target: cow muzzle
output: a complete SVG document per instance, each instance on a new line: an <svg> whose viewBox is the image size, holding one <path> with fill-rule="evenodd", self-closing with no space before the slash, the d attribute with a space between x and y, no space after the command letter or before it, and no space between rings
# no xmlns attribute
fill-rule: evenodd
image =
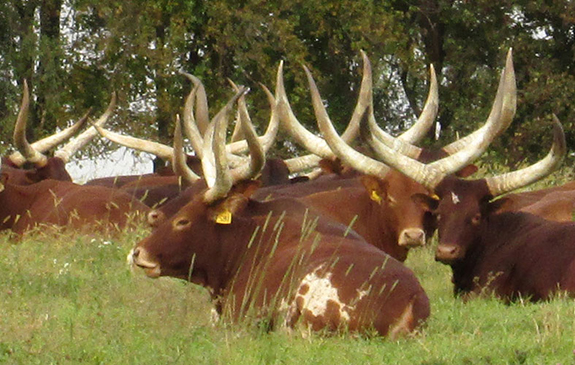
<svg viewBox="0 0 575 365"><path fill-rule="evenodd" d="M450 264L462 258L463 254L463 250L456 245L452 244L439 244L437 248L435 256L435 260L441 262L445 264Z"/></svg>
<svg viewBox="0 0 575 365"><path fill-rule="evenodd" d="M161 274L161 269L160 264L151 259L149 254L142 248L137 247L132 249L128 257L128 261L132 267L136 266L142 268L147 276L153 278L158 278Z"/></svg>
<svg viewBox="0 0 575 365"><path fill-rule="evenodd" d="M411 228L405 229L400 234L398 242L399 246L407 248L413 248L417 247L424 246L426 242L426 237L425 233L422 229L416 228Z"/></svg>

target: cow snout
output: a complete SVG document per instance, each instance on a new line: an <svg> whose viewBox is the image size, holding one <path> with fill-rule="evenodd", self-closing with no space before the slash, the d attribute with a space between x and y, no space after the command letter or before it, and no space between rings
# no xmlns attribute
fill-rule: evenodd
<svg viewBox="0 0 575 365"><path fill-rule="evenodd" d="M165 214L160 211L156 210L151 210L147 215L147 221L150 226L155 228L159 226L165 219Z"/></svg>
<svg viewBox="0 0 575 365"><path fill-rule="evenodd" d="M407 229L403 230L400 236L398 244L403 247L409 248L413 248L418 247L425 245L425 233L422 229L415 228L411 229Z"/></svg>
<svg viewBox="0 0 575 365"><path fill-rule="evenodd" d="M449 264L461 258L461 250L458 246L449 244L440 244L437 248L435 258L435 260L446 264Z"/></svg>
<svg viewBox="0 0 575 365"><path fill-rule="evenodd" d="M137 258L138 257L140 252L140 248L134 248L136 249L132 249L132 254L133 258Z"/></svg>
<svg viewBox="0 0 575 365"><path fill-rule="evenodd" d="M151 258L149 254L144 250L139 247L135 247L128 256L128 260L132 263L132 266L137 266L143 269L147 276L155 278L161 276L161 269L160 264Z"/></svg>

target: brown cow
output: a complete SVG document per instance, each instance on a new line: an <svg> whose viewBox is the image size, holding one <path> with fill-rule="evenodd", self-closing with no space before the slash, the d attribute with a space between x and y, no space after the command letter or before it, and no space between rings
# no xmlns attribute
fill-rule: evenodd
<svg viewBox="0 0 575 365"><path fill-rule="evenodd" d="M230 177L224 151L225 117L217 122L214 142L216 179L208 181L209 188L196 196L170 219L160 224L152 234L137 244L129 256L134 265L141 267L149 277L171 276L203 285L209 289L218 312L235 321L247 318L267 319L271 327L285 326L292 328L299 324L314 330L346 330L368 333L374 330L381 335L395 336L411 332L429 316L429 300L413 273L400 263L352 233L346 237L346 227L316 215L306 207L292 200L277 200L269 202L259 202L249 198L258 183L246 181L246 176ZM253 130L243 127L248 141L256 141Z"/></svg>
<svg viewBox="0 0 575 365"><path fill-rule="evenodd" d="M477 294L487 292L492 293L506 300L513 300L519 297L526 297L532 300L545 299L561 289L575 294L575 224L550 222L527 213L515 212L495 213L504 202L505 198L492 201L496 197L534 182L552 172L561 162L566 150L564 134L560 122L554 117L554 142L551 150L545 158L532 166L498 176L474 180L465 180L451 176L442 166L430 164L426 165L388 149L380 152L386 157L385 162L424 184L437 195L437 200L427 196L420 196L421 201L432 209L437 218L439 241L435 259L451 266L453 273L454 291L458 294Z"/></svg>
<svg viewBox="0 0 575 365"><path fill-rule="evenodd" d="M78 230L82 229L86 233L95 231L114 234L129 224L135 213L147 213L149 208L138 201L134 201L132 197L115 189L100 187L87 187L70 182L48 179L29 185L11 184L11 173L3 168L0 172L0 213L0 229L10 229L17 234L22 234L36 227L45 226L63 227Z"/></svg>

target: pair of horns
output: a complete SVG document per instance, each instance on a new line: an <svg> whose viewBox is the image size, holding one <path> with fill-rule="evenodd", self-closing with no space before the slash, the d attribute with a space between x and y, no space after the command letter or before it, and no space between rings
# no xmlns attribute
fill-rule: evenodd
<svg viewBox="0 0 575 365"><path fill-rule="evenodd" d="M23 88L23 96L14 131L13 140L18 151L13 153L9 157L10 161L17 166L21 166L28 162L35 164L38 168L46 165L48 158L43 153L69 139L77 133L87 121L90 111L89 111L78 121L71 126L61 131L50 136L30 144L26 137L26 123L28 116L30 100L28 84L24 79ZM93 139L97 132L93 127L88 129L54 153L55 156L61 158L64 162L68 162L71 156ZM111 115L116 103L116 95L114 92L110 102L105 113L94 123L98 125L104 125Z"/></svg>
<svg viewBox="0 0 575 365"><path fill-rule="evenodd" d="M255 177L261 170L265 163L265 152L252 124L245 104L245 94L247 89L234 85L237 91L235 95L216 115L206 129L202 149L202 169L208 188L204 194L204 202L210 203L226 196L234 184L239 181ZM226 135L229 119L233 106L237 102L238 104L239 124L250 153L250 158L248 162L233 169L229 168L228 159L229 155L226 146ZM183 146L182 127L178 116L174 133L174 154L175 170L192 183L200 179L187 165Z"/></svg>

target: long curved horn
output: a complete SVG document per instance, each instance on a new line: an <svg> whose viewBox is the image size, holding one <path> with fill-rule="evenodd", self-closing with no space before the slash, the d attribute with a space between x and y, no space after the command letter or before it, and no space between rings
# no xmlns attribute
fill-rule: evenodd
<svg viewBox="0 0 575 365"><path fill-rule="evenodd" d="M277 111L277 106L276 99L266 86L262 84L260 85L266 94L271 112L270 118L267 129L263 136L259 137L258 138L261 144L266 152L273 146L279 129L279 117ZM248 149L247 141L243 140L241 141L233 142L227 145L227 151L234 154L245 153Z"/></svg>
<svg viewBox="0 0 575 365"><path fill-rule="evenodd" d="M249 162L232 170L231 173L232 179L234 183L239 181L253 178L258 175L264 166L265 162L265 152L264 148L260 142L250 119L245 103L245 94L242 94L238 100L239 108L239 123L244 137L249 147L250 153L250 157Z"/></svg>
<svg viewBox="0 0 575 365"><path fill-rule="evenodd" d="M71 126L64 129L52 135L32 143L31 146L38 151L43 153L51 149L74 136L85 124L93 108L90 108L78 121Z"/></svg>
<svg viewBox="0 0 575 365"><path fill-rule="evenodd" d="M204 85L199 78L183 71L180 71L180 73L190 80L194 85L197 89L196 96L195 101L196 99L195 113L196 111L196 121L197 125L200 135L204 136L208 125L210 121L208 107L207 97Z"/></svg>
<svg viewBox="0 0 575 365"><path fill-rule="evenodd" d="M41 167L46 165L48 158L44 155L32 147L26 138L26 121L28 116L29 106L29 88L26 80L23 81L23 95L20 110L18 114L13 136L14 144L25 159L25 163L27 161L35 164L36 166Z"/></svg>
<svg viewBox="0 0 575 365"><path fill-rule="evenodd" d="M98 133L103 137L108 139L113 142L129 148L152 154L166 161L172 161L174 152L173 147L157 142L151 141L117 133L101 127L94 125ZM229 155L230 163L231 167L237 167L245 162L245 158L239 156ZM202 138L202 144L204 143Z"/></svg>
<svg viewBox="0 0 575 365"><path fill-rule="evenodd" d="M337 132L331 122L323 104L318 90L314 80L309 70L304 66L312 96L312 102L319 128L323 135L326 142L333 151L341 160L355 169L364 173L381 177L385 176L390 171L389 167L382 163L372 159L360 153L346 144L344 140L338 136ZM365 119L365 115L371 108L364 109L364 115L361 119Z"/></svg>
<svg viewBox="0 0 575 365"><path fill-rule="evenodd" d="M397 151L412 158L416 159L420 156L422 149L416 146L414 146L398 138L397 139L393 137L378 126L373 113L373 101L372 78L372 71L371 64L368 58L362 53L364 57L364 77L366 81L366 100L368 101L370 110L371 110L367 116L369 125L373 133L378 140Z"/></svg>
<svg viewBox="0 0 575 365"><path fill-rule="evenodd" d="M401 154L395 151L382 143L374 143L375 138L369 131L367 126L362 125L362 136L366 138L380 159L388 165L398 170L409 177L432 190L442 181L445 176L453 174L479 157L487 148L500 129L498 122L501 118L501 110L505 108L502 104L513 99L512 97L505 96L509 91L504 89L503 94L496 98L495 115L491 115L492 120L485 124L489 127L483 129L483 134L472 140L466 147L453 154L441 159L428 164L425 164Z"/></svg>
<svg viewBox="0 0 575 365"><path fill-rule="evenodd" d="M115 92L113 92L110 102L106 110L102 115L93 125L63 147L54 152L54 156L60 158L65 162L69 161L72 155L73 155L91 141L98 133L98 132L94 126L100 127L106 124L113 112L116 105L117 96Z"/></svg>
<svg viewBox="0 0 575 365"><path fill-rule="evenodd" d="M126 147L145 152L150 153L164 160L171 161L173 156L173 148L160 143L120 134L98 126L94 126L98 133L103 137L111 141Z"/></svg>
<svg viewBox="0 0 575 365"><path fill-rule="evenodd" d="M71 126L64 129L52 135L32 143L31 146L33 148L38 152L43 153L75 135L87 121L90 113L91 113L91 107L78 121ZM26 158L19 152L17 151L9 155L8 159L17 166L22 166L26 162Z"/></svg>
<svg viewBox="0 0 575 365"><path fill-rule="evenodd" d="M186 162L186 155L183 146L182 128L179 115L176 115L174 134L173 157L172 165L174 172L177 176L180 176L189 183L191 184L201 179L201 178L190 169Z"/></svg>
<svg viewBox="0 0 575 365"><path fill-rule="evenodd" d="M422 112L416 123L409 129L396 138L395 138L380 128L375 119L370 117L369 123L373 133L379 140L401 153L412 158L416 159L422 154L422 148L413 145L421 140L427 134L437 115L439 102L438 93L438 85L434 67L430 64L430 83L429 92ZM364 62L369 64L367 57ZM371 74L371 65L368 70Z"/></svg>
<svg viewBox="0 0 575 365"><path fill-rule="evenodd" d="M226 134L229 115L233 106L239 97L246 91L242 87L239 92L218 112L207 129L204 138L204 157L202 160L202 166L208 189L204 193L203 200L208 204L227 195L233 184L233 180L228 167L226 147Z"/></svg>
<svg viewBox="0 0 575 365"><path fill-rule="evenodd" d="M196 84L191 91L186 99L184 106L184 112L183 116L184 126L184 131L189 140L193 150L194 150L197 157L201 159L203 157L202 153L203 143L203 138L202 136L205 131L201 132L198 127L197 122L194 116L194 100L196 100L196 95L199 88Z"/></svg>
<svg viewBox="0 0 575 365"><path fill-rule="evenodd" d="M427 98L422 111L418 119L408 130L401 134L398 138L406 143L415 144L421 141L425 137L432 126L437 115L439 106L438 85L437 79L434 66L430 63L430 77L428 97Z"/></svg>
<svg viewBox="0 0 575 365"><path fill-rule="evenodd" d="M324 158L334 158L335 156L325 141L321 138L308 131L297 119L290 106L285 90L283 78L283 68L278 71L278 78L277 82L278 92L278 111L280 116L280 120L283 124L285 129L303 146L309 151ZM364 62L363 70L364 69L360 91L357 103L348 126L341 137L346 143L349 143L358 136L360 119L368 103L366 99L368 91L371 87L371 73L365 72L368 65Z"/></svg>
<svg viewBox="0 0 575 365"><path fill-rule="evenodd" d="M536 163L528 167L493 177L489 177L485 179L491 194L495 197L528 185L539 180L548 175L560 166L566 153L566 143L563 128L557 117L553 114L553 143L551 149L545 157Z"/></svg>
<svg viewBox="0 0 575 365"><path fill-rule="evenodd" d="M501 98L503 98L503 109L500 110L501 114L499 118L499 128L496 132L496 137L502 133L508 128L512 121L516 110L516 84L512 53L512 49L510 49L507 54L505 67L500 78L500 82L497 90L496 99L503 93L503 88L507 91ZM485 125L471 134L465 137L453 142L447 146L443 147L443 150L449 154L455 153L462 149L466 148L470 141L482 135L484 130L489 127ZM495 102L487 119L490 120L500 111L495 110Z"/></svg>

